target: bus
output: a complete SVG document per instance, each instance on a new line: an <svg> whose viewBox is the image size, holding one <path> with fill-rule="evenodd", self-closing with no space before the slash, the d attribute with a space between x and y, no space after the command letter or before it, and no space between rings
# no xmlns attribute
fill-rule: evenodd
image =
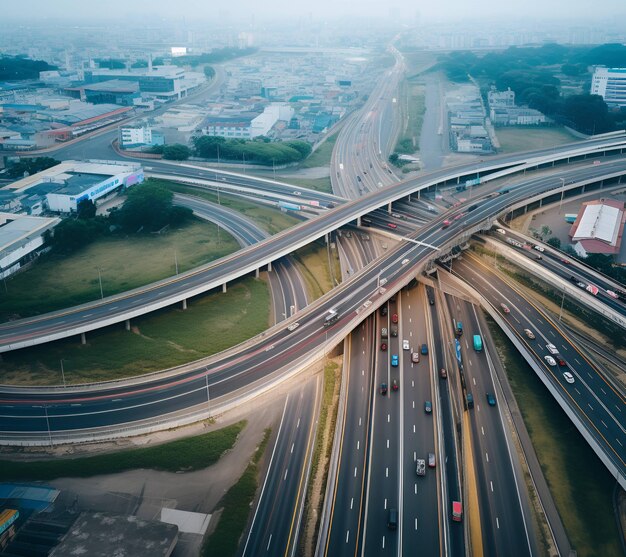
<svg viewBox="0 0 626 557"><path fill-rule="evenodd" d="M327 327L333 324L337 321L339 316L336 310L334 309L330 309L324 319L324 327Z"/></svg>
<svg viewBox="0 0 626 557"><path fill-rule="evenodd" d="M478 352L482 351L483 346L482 339L480 335L474 335L473 338L473 344L474 350Z"/></svg>

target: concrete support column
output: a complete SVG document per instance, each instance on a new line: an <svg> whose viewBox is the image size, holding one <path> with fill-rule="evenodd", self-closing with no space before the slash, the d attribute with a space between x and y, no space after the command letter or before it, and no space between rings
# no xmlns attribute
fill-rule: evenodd
<svg viewBox="0 0 626 557"><path fill-rule="evenodd" d="M131 329L130 321L128 318L125 322L125 327L126 331L130 331Z"/></svg>
<svg viewBox="0 0 626 557"><path fill-rule="evenodd" d="M268 269L267 267L268 272L271 272L272 270L272 265L271 260L268 264Z"/></svg>
<svg viewBox="0 0 626 557"><path fill-rule="evenodd" d="M327 232L324 236L326 246L327 245L329 244L329 235Z"/></svg>
<svg viewBox="0 0 626 557"><path fill-rule="evenodd" d="M255 278L257 278L257 280L260 276L260 271L258 267L255 271Z"/></svg>
<svg viewBox="0 0 626 557"><path fill-rule="evenodd" d="M227 283L223 283L222 288L222 292L225 293L227 292Z"/></svg>
<svg viewBox="0 0 626 557"><path fill-rule="evenodd" d="M82 345L86 345L86 335L83 331L83 333L81 333L81 343Z"/></svg>
<svg viewBox="0 0 626 557"><path fill-rule="evenodd" d="M388 205L387 210L390 215L392 211L392 202L389 202Z"/></svg>
<svg viewBox="0 0 626 557"><path fill-rule="evenodd" d="M187 309L187 301L188 300L184 299L182 301L182 309L185 310Z"/></svg>
<svg viewBox="0 0 626 557"><path fill-rule="evenodd" d="M361 218L360 215L357 219L357 226L361 226Z"/></svg>

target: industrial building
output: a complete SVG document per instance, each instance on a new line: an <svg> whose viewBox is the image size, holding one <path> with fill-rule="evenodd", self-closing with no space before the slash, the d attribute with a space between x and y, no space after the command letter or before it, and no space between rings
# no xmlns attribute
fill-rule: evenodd
<svg viewBox="0 0 626 557"><path fill-rule="evenodd" d="M124 127L120 128L119 144L122 149L134 149L153 146L164 145L164 138L163 134L154 130L149 126L145 126L141 127Z"/></svg>
<svg viewBox="0 0 626 557"><path fill-rule="evenodd" d="M135 184L143 182L144 176L142 166L136 163L122 163L115 161L66 161L51 168L13 183L3 190L13 192L14 196L32 196L45 200L45 205L51 212L68 213L75 212L79 203L84 200L90 200L95 203Z"/></svg>
<svg viewBox="0 0 626 557"><path fill-rule="evenodd" d="M572 242L577 253L584 257L591 253L596 253L613 255L618 254L620 250L626 215L623 202L612 199L601 199L584 203L569 233Z"/></svg>
<svg viewBox="0 0 626 557"><path fill-rule="evenodd" d="M611 107L622 107L626 106L626 68L609 68L602 66L597 66L594 70L591 87L591 93L602 97L607 105Z"/></svg>
<svg viewBox="0 0 626 557"><path fill-rule="evenodd" d="M267 135L274 125L280 120L289 122L294 114L294 110L286 103L273 103L266 107L261 114L251 112L230 116L210 116L206 119L202 128L203 135L218 136L233 139L237 138L249 139L263 135Z"/></svg>
<svg viewBox="0 0 626 557"><path fill-rule="evenodd" d="M0 279L5 278L19 270L23 266L37 257L44 249L46 231L50 231L60 222L60 218L46 218L8 213L0 213Z"/></svg>

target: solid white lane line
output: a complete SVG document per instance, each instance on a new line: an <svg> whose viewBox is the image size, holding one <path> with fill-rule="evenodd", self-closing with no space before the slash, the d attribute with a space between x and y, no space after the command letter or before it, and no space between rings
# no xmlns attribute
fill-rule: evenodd
<svg viewBox="0 0 626 557"><path fill-rule="evenodd" d="M284 477L284 481L285 481L288 473L288 467L285 471Z"/></svg>

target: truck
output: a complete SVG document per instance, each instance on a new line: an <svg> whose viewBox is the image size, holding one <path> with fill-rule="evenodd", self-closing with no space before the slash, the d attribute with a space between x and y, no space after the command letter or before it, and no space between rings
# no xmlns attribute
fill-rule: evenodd
<svg viewBox="0 0 626 557"><path fill-rule="evenodd" d="M596 286L592 284L588 284L586 287L586 291L587 291L595 296L596 295L598 294L599 290Z"/></svg>
<svg viewBox="0 0 626 557"><path fill-rule="evenodd" d="M286 211L288 210L299 211L303 208L299 205L283 201L279 201L278 205L281 210Z"/></svg>
<svg viewBox="0 0 626 557"><path fill-rule="evenodd" d="M425 463L425 459L417 459L416 462L416 474L419 476L424 476L425 474L426 467Z"/></svg>
<svg viewBox="0 0 626 557"><path fill-rule="evenodd" d="M462 520L462 503L458 501L453 501L452 504L452 520L456 522L461 522Z"/></svg>
<svg viewBox="0 0 626 557"><path fill-rule="evenodd" d="M456 324L456 335L458 336L462 336L463 332L463 325L461 321L457 321Z"/></svg>
<svg viewBox="0 0 626 557"><path fill-rule="evenodd" d="M482 351L483 346L482 339L480 335L474 335L473 338L473 346L475 351L478 352Z"/></svg>
<svg viewBox="0 0 626 557"><path fill-rule="evenodd" d="M335 323L338 319L339 315L337 311L334 309L330 309L332 310L329 310L324 319L324 327L326 327L330 326Z"/></svg>

